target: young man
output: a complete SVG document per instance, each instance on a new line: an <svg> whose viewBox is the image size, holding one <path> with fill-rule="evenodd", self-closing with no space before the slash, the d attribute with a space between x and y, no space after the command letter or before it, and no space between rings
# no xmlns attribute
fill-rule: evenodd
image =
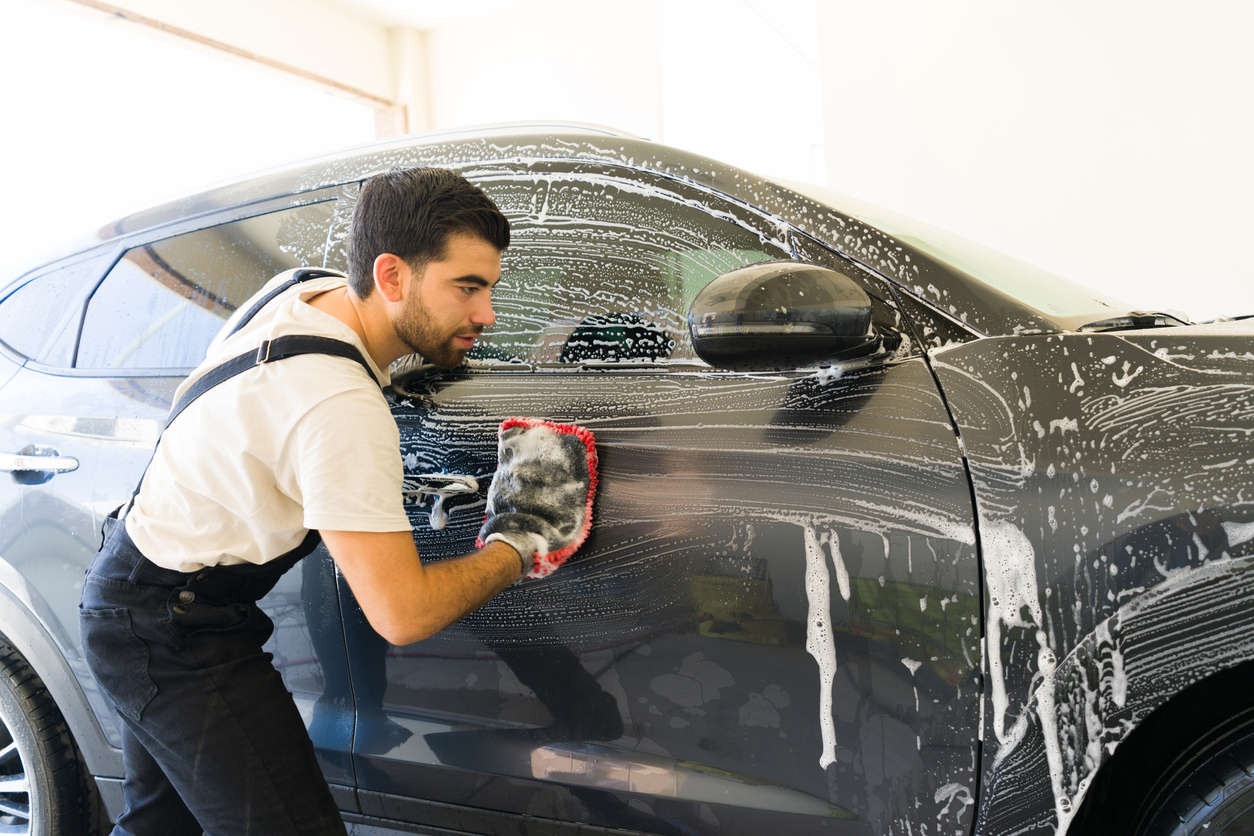
<svg viewBox="0 0 1254 836"><path fill-rule="evenodd" d="M262 646L274 626L255 604L282 574L316 546L319 533L371 624L390 643L407 644L431 635L486 602L531 567L531 550L566 545L493 534L485 548L458 559L421 564L402 503L399 433L382 392L390 362L414 352L446 368L458 365L483 329L494 323L490 292L500 277L500 255L509 243L508 221L485 195L459 175L436 168L378 174L364 185L358 197L349 246L350 279L328 271L296 272L307 279L284 289L281 275L233 316L176 398L176 411L124 519L114 522L84 584L80 618L87 661L122 719L126 806L113 831L116 836L159 834L342 834L346 831L317 764L302 719ZM202 392L222 364L235 358L247 369ZM272 352L312 336L322 348ZM177 404L196 395L183 412Z"/></svg>

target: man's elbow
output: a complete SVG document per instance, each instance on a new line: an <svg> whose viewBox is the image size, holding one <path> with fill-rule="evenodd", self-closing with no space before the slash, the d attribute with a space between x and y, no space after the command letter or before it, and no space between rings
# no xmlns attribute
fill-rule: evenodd
<svg viewBox="0 0 1254 836"><path fill-rule="evenodd" d="M434 635L446 626L434 623L427 619L408 617L394 617L390 618L378 617L371 618L368 614L367 619L374 631L391 644L395 646L404 646L421 641Z"/></svg>

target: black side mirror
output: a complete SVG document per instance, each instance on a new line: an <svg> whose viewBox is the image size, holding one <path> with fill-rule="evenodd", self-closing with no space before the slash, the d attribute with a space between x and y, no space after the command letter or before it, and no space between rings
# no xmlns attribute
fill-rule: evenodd
<svg viewBox="0 0 1254 836"><path fill-rule="evenodd" d="M715 279L698 294L689 311L688 322L695 351L704 361L716 367L741 370L795 368L828 359L844 359L873 352L880 342L873 328L871 298L850 278L829 268L795 262L768 262L741 268Z"/></svg>

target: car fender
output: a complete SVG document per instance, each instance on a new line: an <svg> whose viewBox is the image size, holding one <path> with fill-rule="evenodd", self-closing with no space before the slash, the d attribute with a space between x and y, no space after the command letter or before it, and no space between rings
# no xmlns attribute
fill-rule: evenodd
<svg viewBox="0 0 1254 836"><path fill-rule="evenodd" d="M1097 772L1119 745L1146 717L1191 685L1252 658L1254 648L1254 555L1240 558L1223 558L1180 571L1121 607L1080 642L1050 674L1040 678L1032 696L1016 720L986 782L975 831L981 834L1022 833L1048 829L1063 835Z"/></svg>
<svg viewBox="0 0 1254 836"><path fill-rule="evenodd" d="M1252 644L1239 632L1248 620L1239 607L1252 598L1247 561L1254 549L1250 496L1254 488L1254 463L1248 452L1254 419L1249 360L1229 357L1221 337L1177 335L1168 347L1135 343L1113 334L1067 334L988 339L937 350L929 355L962 440L976 499L985 596L983 766L977 833L1065 832L1090 782L1112 751L1155 709L1164 706L1185 687L1251 658Z"/></svg>
<svg viewBox="0 0 1254 836"><path fill-rule="evenodd" d="M44 603L19 574L7 561L0 559L0 632L24 657L46 686L67 723L91 775L120 778L123 774L121 751L109 742L81 684L80 677L91 677L81 657L77 661L79 670L67 659L62 645L55 640L47 623L36 614Z"/></svg>

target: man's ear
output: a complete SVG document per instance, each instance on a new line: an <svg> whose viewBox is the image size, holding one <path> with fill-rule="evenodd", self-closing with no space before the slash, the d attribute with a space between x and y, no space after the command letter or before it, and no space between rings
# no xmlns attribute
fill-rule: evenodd
<svg viewBox="0 0 1254 836"><path fill-rule="evenodd" d="M412 277L409 265L401 258L391 253L385 253L376 257L374 264L374 281L376 289L385 300L396 303L403 300L408 291L408 285Z"/></svg>

